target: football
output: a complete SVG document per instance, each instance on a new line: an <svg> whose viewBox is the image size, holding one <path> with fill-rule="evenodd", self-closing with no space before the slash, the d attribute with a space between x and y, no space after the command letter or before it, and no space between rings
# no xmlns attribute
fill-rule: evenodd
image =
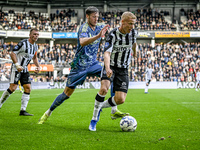
<svg viewBox="0 0 200 150"><path fill-rule="evenodd" d="M131 131L135 131L137 127L137 122L135 118L131 116L126 116L122 118L120 122L120 127L122 130L123 131L129 131L127 132Z"/></svg>

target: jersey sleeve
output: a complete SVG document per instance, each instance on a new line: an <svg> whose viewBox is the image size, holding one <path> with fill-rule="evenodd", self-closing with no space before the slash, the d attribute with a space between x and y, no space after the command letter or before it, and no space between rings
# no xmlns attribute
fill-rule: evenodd
<svg viewBox="0 0 200 150"><path fill-rule="evenodd" d="M136 43L136 36L138 35L138 31L134 29L132 31L132 44L135 43Z"/></svg>
<svg viewBox="0 0 200 150"><path fill-rule="evenodd" d="M86 25L84 25L80 27L78 32L79 36L79 38L84 38L89 37L87 30L88 29L88 25L84 24Z"/></svg>
<svg viewBox="0 0 200 150"><path fill-rule="evenodd" d="M20 52L21 50L22 52L23 46L24 46L23 41L20 41L13 49L12 51L16 54Z"/></svg>
<svg viewBox="0 0 200 150"><path fill-rule="evenodd" d="M112 33L109 33L106 39L106 41L104 47L104 52L108 51L106 52L112 52L114 40L114 35L113 37Z"/></svg>
<svg viewBox="0 0 200 150"><path fill-rule="evenodd" d="M35 54L37 57L38 45L36 45L36 48L34 56Z"/></svg>

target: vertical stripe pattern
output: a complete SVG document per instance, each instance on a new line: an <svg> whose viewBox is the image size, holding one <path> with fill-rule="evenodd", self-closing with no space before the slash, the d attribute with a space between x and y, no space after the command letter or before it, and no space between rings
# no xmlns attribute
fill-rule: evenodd
<svg viewBox="0 0 200 150"><path fill-rule="evenodd" d="M133 29L130 33L126 34L122 34L118 29L119 28L114 28L109 34L106 40L105 49L104 47L104 52L106 51L111 52L110 63L111 66L114 66L120 68L128 68L129 64L130 64L131 58L132 47L133 43L136 43L136 37L137 31Z"/></svg>
<svg viewBox="0 0 200 150"><path fill-rule="evenodd" d="M14 47L13 51L16 55L18 63L25 69L23 71L24 73L28 72L28 68L27 67L30 62L36 53L38 49L38 48L37 44L33 43L35 44L31 44L28 40L29 39L25 39L25 40L20 41L16 47L15 45L15 49ZM12 68L15 69L17 72L17 69L16 68ZM15 67L15 65L12 66Z"/></svg>

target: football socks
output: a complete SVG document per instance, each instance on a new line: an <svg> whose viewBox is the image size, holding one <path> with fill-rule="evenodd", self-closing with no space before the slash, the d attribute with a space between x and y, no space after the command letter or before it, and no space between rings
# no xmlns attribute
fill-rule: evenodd
<svg viewBox="0 0 200 150"><path fill-rule="evenodd" d="M69 98L64 92L62 94L58 95L52 104L50 108L51 112L52 111L58 106L64 102L65 100Z"/></svg>

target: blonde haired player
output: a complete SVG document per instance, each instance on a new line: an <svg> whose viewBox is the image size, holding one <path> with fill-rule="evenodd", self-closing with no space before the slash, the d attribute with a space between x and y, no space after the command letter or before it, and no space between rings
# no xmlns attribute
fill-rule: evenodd
<svg viewBox="0 0 200 150"><path fill-rule="evenodd" d="M112 107L111 115L111 119L115 119L124 117L130 113L122 113L117 109L117 105L124 104L128 90L129 81L128 70L131 59L131 51L136 58L136 47L137 47L135 35L137 34L137 30L133 29L136 21L136 17L133 13L129 12L124 12L121 17L121 23L120 27L114 28L107 36L104 48L104 67L101 73L101 87L95 98L95 103L93 112L93 116L89 126L89 131L96 131L96 125L99 120L101 109L105 108ZM109 99L104 101L106 95L110 86L111 82L113 82L113 91L115 92L115 96L111 96Z"/></svg>

